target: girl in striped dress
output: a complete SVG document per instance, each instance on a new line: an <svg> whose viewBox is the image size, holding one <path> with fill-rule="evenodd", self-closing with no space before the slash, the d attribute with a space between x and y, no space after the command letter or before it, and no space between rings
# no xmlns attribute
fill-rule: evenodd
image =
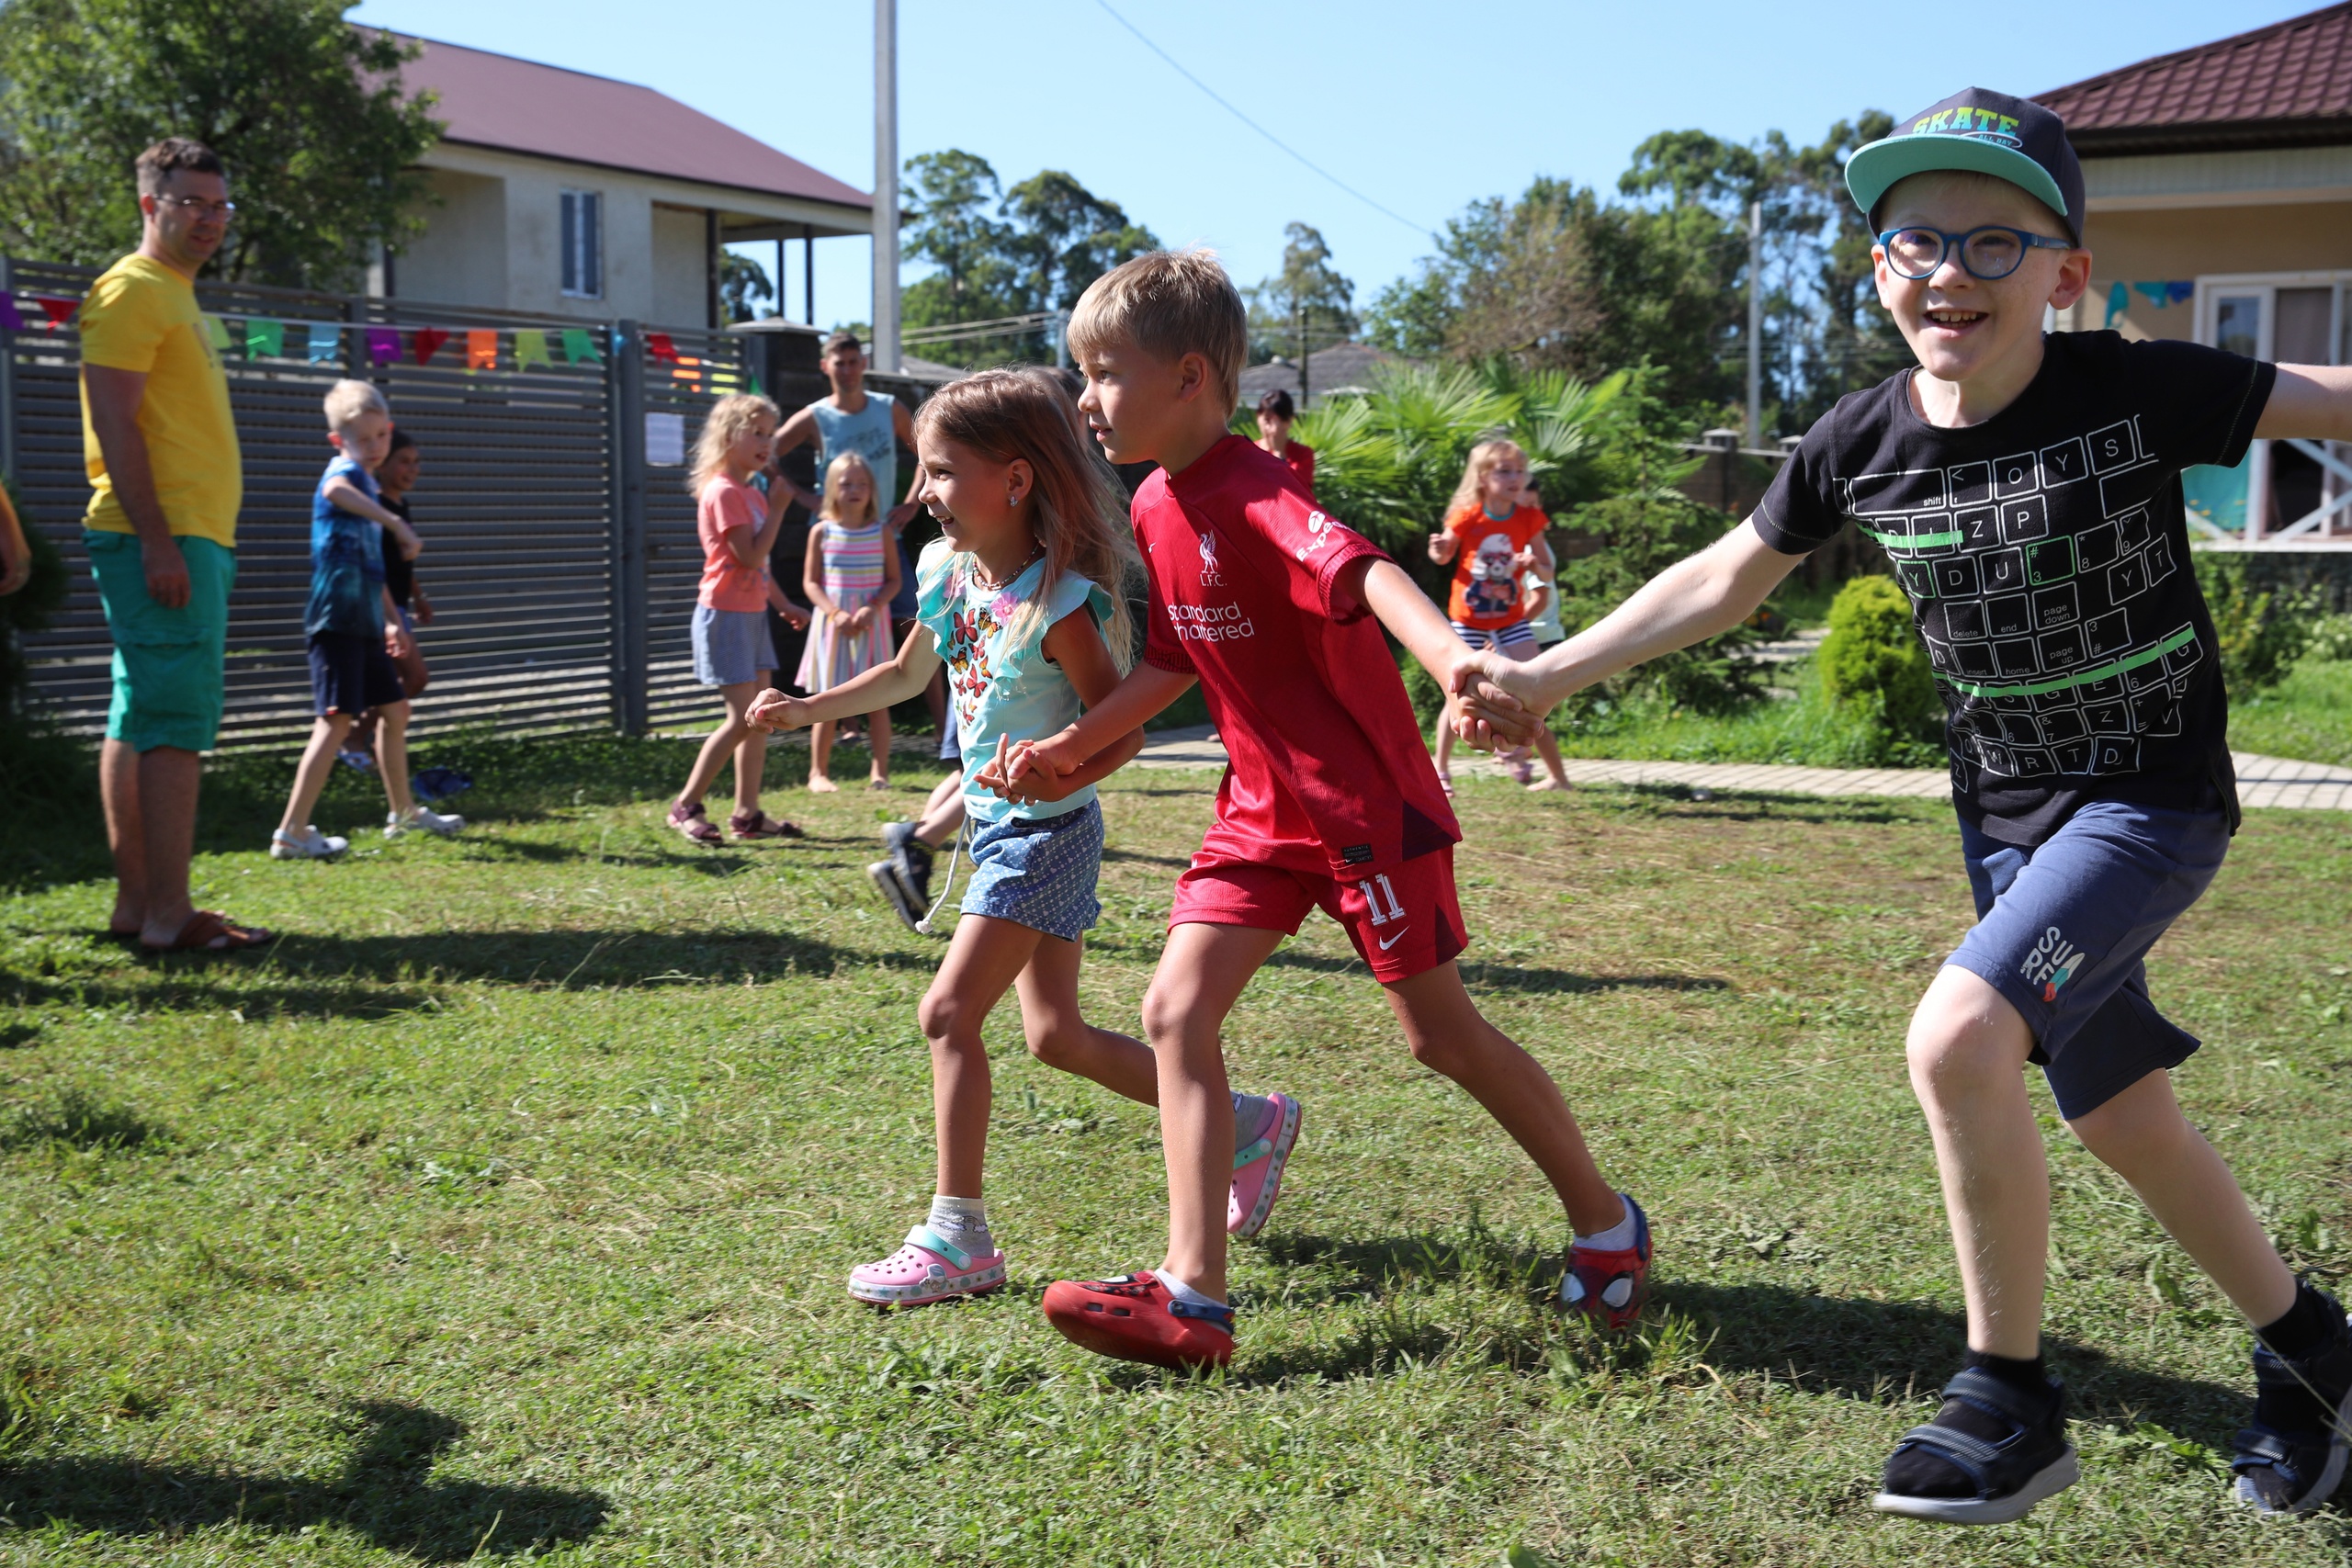
<svg viewBox="0 0 2352 1568"><path fill-rule="evenodd" d="M797 678L801 689L814 696L893 659L888 606L901 581L899 556L878 513L875 479L865 458L851 451L835 457L826 469L820 512L809 533L805 568L806 589L818 613ZM869 788L888 789L889 716L886 706L865 716L871 750ZM826 721L812 728L808 789L819 794L836 791L828 771L837 724Z"/></svg>

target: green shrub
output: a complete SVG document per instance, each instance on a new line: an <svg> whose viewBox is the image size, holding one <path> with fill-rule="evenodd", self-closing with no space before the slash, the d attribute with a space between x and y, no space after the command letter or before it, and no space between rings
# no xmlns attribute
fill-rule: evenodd
<svg viewBox="0 0 2352 1568"><path fill-rule="evenodd" d="M2311 623L2306 657L2324 661L2352 661L2352 614L2337 614L2322 617Z"/></svg>
<svg viewBox="0 0 2352 1568"><path fill-rule="evenodd" d="M2316 592L2256 587L2243 555L2199 551L2194 558L2197 576L2215 627L2225 683L2232 692L2246 692L2275 685L2305 650L2318 622Z"/></svg>
<svg viewBox="0 0 2352 1568"><path fill-rule="evenodd" d="M1726 514L1663 486L1577 507L1566 521L1568 528L1600 540L1600 549L1563 564L1559 576L1562 626L1572 633L1596 623L1664 569L1716 542L1733 521ZM1744 626L1686 649L1659 656L1571 699L1579 712L1596 700L1621 704L1641 694L1663 697L1671 706L1708 715L1727 715L1761 696L1758 665L1745 655L1758 637Z"/></svg>
<svg viewBox="0 0 2352 1568"><path fill-rule="evenodd" d="M1824 689L1838 705L1873 711L1890 741L1928 738L1944 714L1921 643L1912 627L1908 600L1894 581L1876 575L1851 579L1838 593L1828 612L1829 633L1817 657Z"/></svg>

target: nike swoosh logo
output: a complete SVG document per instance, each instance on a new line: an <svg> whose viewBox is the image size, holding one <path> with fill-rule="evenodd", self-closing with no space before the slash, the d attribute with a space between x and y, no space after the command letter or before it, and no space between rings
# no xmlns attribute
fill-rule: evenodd
<svg viewBox="0 0 2352 1568"><path fill-rule="evenodd" d="M1390 948L1406 934L1404 931L1400 931L1377 943L1378 947L1385 952Z"/></svg>

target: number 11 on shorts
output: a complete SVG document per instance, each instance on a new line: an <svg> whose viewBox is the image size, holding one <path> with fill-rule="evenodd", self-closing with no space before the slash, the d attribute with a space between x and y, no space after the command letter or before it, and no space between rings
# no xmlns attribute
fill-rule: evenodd
<svg viewBox="0 0 2352 1568"><path fill-rule="evenodd" d="M1376 874L1363 882L1373 924L1377 927L1394 919L1403 919L1405 915L1385 874ZM1382 898L1385 895L1387 907L1384 912Z"/></svg>

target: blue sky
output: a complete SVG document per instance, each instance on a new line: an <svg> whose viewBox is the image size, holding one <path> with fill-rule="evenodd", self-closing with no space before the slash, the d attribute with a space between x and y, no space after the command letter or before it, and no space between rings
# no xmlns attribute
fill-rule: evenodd
<svg viewBox="0 0 2352 1568"><path fill-rule="evenodd" d="M1392 0L1109 0L1122 15L1211 86L1317 164L1412 222L1384 216L1300 166L1201 95L1091 0L900 0L900 153L959 147L986 157L1009 184L1049 166L1067 169L1171 243L1209 243L1245 285L1276 269L1286 222L1315 223L1363 302L1431 249L1426 232L1469 202L1549 175L1611 189L1634 145L1656 130L1695 127L1737 141L1777 128L1805 142L1867 107L1905 114L1971 84L2027 95L2312 9L2267 0L2091 0L2068 6L1920 6L1792 0L1773 4L1406 4ZM871 6L589 0L368 0L354 19L650 85L864 189L872 186ZM817 245L817 315L821 324L865 317L870 299L867 243L838 239ZM801 290L797 254L787 299L797 315Z"/></svg>

